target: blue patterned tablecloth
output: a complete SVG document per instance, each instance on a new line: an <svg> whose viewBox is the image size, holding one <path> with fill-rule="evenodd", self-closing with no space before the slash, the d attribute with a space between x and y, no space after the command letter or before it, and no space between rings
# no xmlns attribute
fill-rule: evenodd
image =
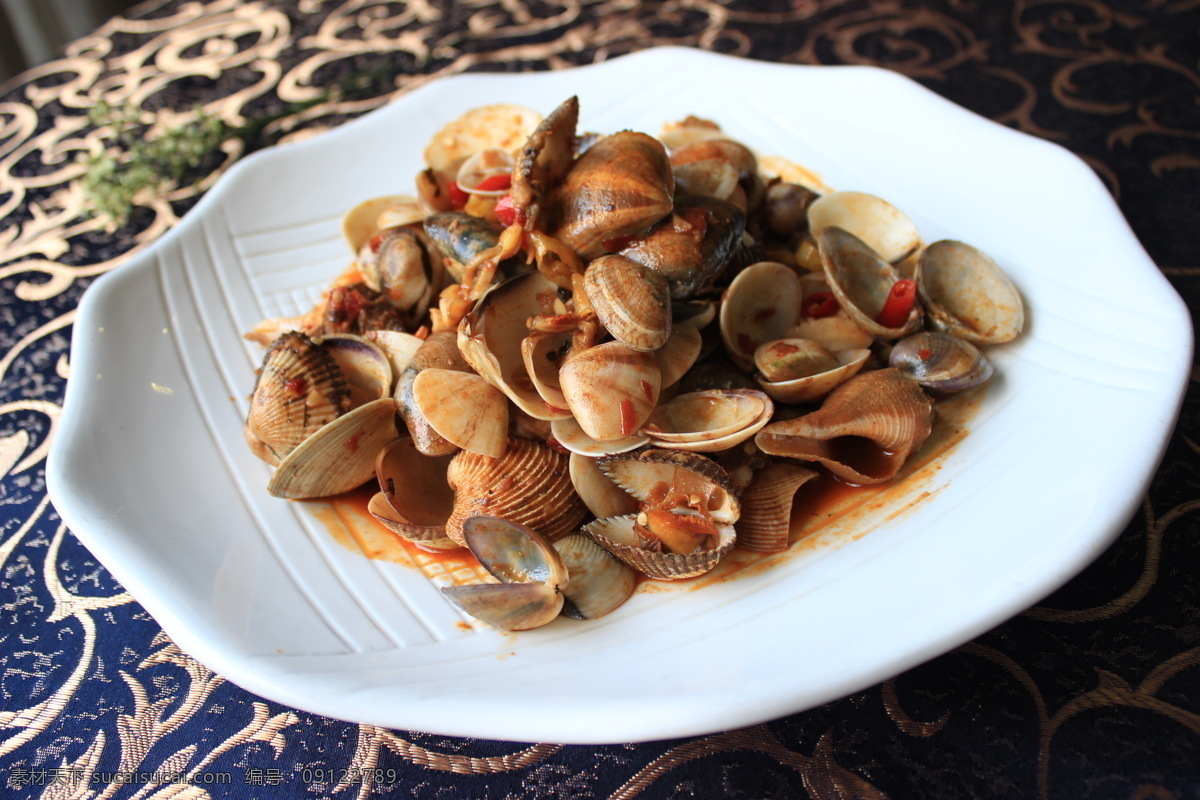
<svg viewBox="0 0 1200 800"><path fill-rule="evenodd" d="M46 495L45 462L71 369L68 351L77 302L88 285L170 230L208 185L248 149L317 134L432 79L465 71L521 71L584 64L658 44L681 44L783 63L874 64L898 71L979 114L1072 149L1100 174L1150 254L1192 308L1200 298L1200 4L1183 0L1150 2L929 0L744 2L712 0L588 1L155 0L71 45L60 59L25 73L0 90L0 796L16 798L397 797L434 798L964 798L1186 798L1200 796L1200 584L1194 578L1200 547L1200 414L1194 389L1138 516L1096 564L1044 602L965 646L886 682L819 708L742 730L683 740L596 747L458 739L351 724L283 707L240 690L183 653L61 522ZM236 140L175 191L141 201L128 224L113 232L85 212L77 154L101 151L106 139L85 115L100 100L186 118L201 106L233 126L269 116L277 120Z"/></svg>

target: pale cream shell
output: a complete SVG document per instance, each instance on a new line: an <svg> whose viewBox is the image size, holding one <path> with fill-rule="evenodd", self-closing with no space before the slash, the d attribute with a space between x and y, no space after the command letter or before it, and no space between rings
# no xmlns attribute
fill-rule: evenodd
<svg viewBox="0 0 1200 800"><path fill-rule="evenodd" d="M627 438L642 428L658 401L661 388L661 372L653 354L634 350L619 342L611 341L590 348L569 358L562 366L559 376L564 395L571 412L583 431L594 440L607 441Z"/></svg>
<svg viewBox="0 0 1200 800"><path fill-rule="evenodd" d="M816 236L831 227L838 227L853 234L865 242L886 261L893 264L901 261L920 247L921 239L918 228L907 215L890 203L874 195L856 191L840 191L822 195L807 209L810 232Z"/></svg>
<svg viewBox="0 0 1200 800"><path fill-rule="evenodd" d="M637 585L636 573L589 537L578 533L573 533L553 543L567 569L569 578L561 590L566 600L562 614L579 619L594 619L609 613L624 603L633 593Z"/></svg>
<svg viewBox="0 0 1200 800"><path fill-rule="evenodd" d="M787 403L804 403L819 399L860 372L871 356L871 351L867 349L837 351L833 354L839 363L836 368L810 376L786 381L771 382L758 375L757 379L764 392L778 402Z"/></svg>
<svg viewBox="0 0 1200 800"><path fill-rule="evenodd" d="M799 319L803 295L802 283L794 270L779 262L760 262L747 268L736 276L724 293L719 316L721 334L728 354L743 369L752 369L754 351L763 343L783 338Z"/></svg>
<svg viewBox="0 0 1200 800"><path fill-rule="evenodd" d="M496 458L503 454L508 442L509 415L507 398L480 376L473 373L427 367L416 375L412 388L414 400L424 417L437 433L461 449Z"/></svg>

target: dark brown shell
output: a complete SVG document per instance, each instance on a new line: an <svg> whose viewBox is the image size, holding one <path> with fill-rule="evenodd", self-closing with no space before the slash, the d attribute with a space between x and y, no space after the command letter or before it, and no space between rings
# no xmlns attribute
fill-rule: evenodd
<svg viewBox="0 0 1200 800"><path fill-rule="evenodd" d="M668 278L672 299L687 300L708 288L721 273L740 244L745 226L745 215L731 204L713 197L677 196L673 212L645 235L634 240L619 252L623 256L664 274Z"/></svg>
<svg viewBox="0 0 1200 800"><path fill-rule="evenodd" d="M646 134L630 131L623 131L600 139L578 158L551 200L551 233L576 251L583 259L590 259L605 253L604 242L645 230L672 211L674 196L674 178L666 151L661 143Z"/></svg>

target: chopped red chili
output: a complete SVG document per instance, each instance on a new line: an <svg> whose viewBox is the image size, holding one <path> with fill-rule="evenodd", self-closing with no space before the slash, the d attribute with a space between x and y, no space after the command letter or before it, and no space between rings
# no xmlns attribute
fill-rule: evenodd
<svg viewBox="0 0 1200 800"><path fill-rule="evenodd" d="M620 404L621 422L621 432L622 436L627 436L632 435L635 431L637 426L637 422L635 410L632 401L628 399L623 399Z"/></svg>
<svg viewBox="0 0 1200 800"><path fill-rule="evenodd" d="M917 292L916 283L910 279L902 279L893 284L882 309L875 319L881 325L888 328L898 328L903 326L907 320L915 303Z"/></svg>
<svg viewBox="0 0 1200 800"><path fill-rule="evenodd" d="M511 194L506 194L495 204L494 211L498 219L504 226L509 226L518 221L520 215L518 209L516 208Z"/></svg>
<svg viewBox="0 0 1200 800"><path fill-rule="evenodd" d="M449 185L449 200L453 209L459 209L463 208L469 199L470 195L459 186L456 181L451 181Z"/></svg>
<svg viewBox="0 0 1200 800"><path fill-rule="evenodd" d="M480 191L496 191L504 189L508 189L511 185L511 174L495 174L486 177L477 185L476 189Z"/></svg>
<svg viewBox="0 0 1200 800"><path fill-rule="evenodd" d="M821 318L831 316L837 313L840 307L835 295L827 290L814 293L805 299L802 306L802 316L806 318Z"/></svg>

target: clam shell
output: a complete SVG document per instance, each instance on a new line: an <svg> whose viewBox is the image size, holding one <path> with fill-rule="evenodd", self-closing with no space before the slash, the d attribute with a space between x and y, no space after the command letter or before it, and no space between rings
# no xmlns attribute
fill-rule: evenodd
<svg viewBox="0 0 1200 800"><path fill-rule="evenodd" d="M570 452L594 458L599 456L627 452L647 444L651 438L640 432L626 437L602 441L594 439L584 432L573 416L551 421L551 434L555 441Z"/></svg>
<svg viewBox="0 0 1200 800"><path fill-rule="evenodd" d="M310 436L282 460L268 483L268 492L274 496L292 499L306 499L329 496L345 492L364 484L374 476L376 457L382 447L397 435L395 423L395 407L391 398L382 398L361 406L332 421Z"/></svg>
<svg viewBox="0 0 1200 800"><path fill-rule="evenodd" d="M657 403L661 387L661 373L653 354L634 350L619 342L613 341L594 346L569 358L562 366L559 376L564 395L571 412L584 432L594 440L608 441L626 438L637 432L644 424Z"/></svg>
<svg viewBox="0 0 1200 800"><path fill-rule="evenodd" d="M920 302L914 304L904 325L897 327L888 327L874 321L884 307L893 286L901 279L901 275L866 243L846 230L836 227L828 227L816 236L827 282L842 308L859 327L873 336L887 338L899 338L920 329L923 319Z"/></svg>
<svg viewBox="0 0 1200 800"><path fill-rule="evenodd" d="M832 354L834 362L832 368L809 375L782 381L768 381L761 375L757 380L765 393L777 401L787 403L806 403L817 399L825 395L860 372L872 354L869 349L839 350ZM781 340L786 342L807 340Z"/></svg>
<svg viewBox="0 0 1200 800"><path fill-rule="evenodd" d="M579 157L564 178L552 200L556 225L551 233L577 252L584 260L603 255L605 242L645 230L672 211L674 196L674 180L667 154L661 143L646 134L630 131L622 131L602 138Z"/></svg>
<svg viewBox="0 0 1200 800"><path fill-rule="evenodd" d="M583 531L603 548L628 566L652 578L662 580L675 580L695 577L711 571L733 547L736 541L736 534L732 525L718 525L720 542L717 548L688 554L679 554L645 549L634 530L637 517L633 514L596 520L584 526Z"/></svg>
<svg viewBox="0 0 1200 800"><path fill-rule="evenodd" d="M818 342L831 351L837 351L869 348L874 341L874 337L860 327L842 311L832 316L802 320L786 334L788 338L801 338Z"/></svg>
<svg viewBox="0 0 1200 800"><path fill-rule="evenodd" d="M681 394L656 408L643 430L658 447L683 449L695 452L713 452L730 448L750 438L769 421L774 408L772 401L765 393L754 390L711 390Z"/></svg>
<svg viewBox="0 0 1200 800"><path fill-rule="evenodd" d="M351 396L351 405L355 407L378 399L391 397L393 377L390 360L384 351L366 338L348 334L340 334L316 339L337 364L348 384Z"/></svg>
<svg viewBox="0 0 1200 800"><path fill-rule="evenodd" d="M580 498L595 517L600 518L632 513L637 510L638 502L630 495L619 487L600 470L594 457L572 452L569 458L569 471L572 484Z"/></svg>
<svg viewBox="0 0 1200 800"><path fill-rule="evenodd" d="M476 152L494 147L514 154L522 146L543 119L538 112L522 106L509 104L493 104L472 109L446 124L432 137L424 152L425 163L431 169L450 176L455 175L460 165Z"/></svg>
<svg viewBox="0 0 1200 800"><path fill-rule="evenodd" d="M524 439L511 439L503 457L494 459L465 451L457 453L450 463L447 478L455 493L454 508L446 526L448 536L455 541L462 541L462 524L467 518L481 514L501 517L534 529L551 541L574 530L587 514L586 508L575 492L569 477L567 456L541 443Z"/></svg>
<svg viewBox="0 0 1200 800"><path fill-rule="evenodd" d="M511 194L514 209L527 220L528 225L540 228L541 204L546 195L558 185L569 170L575 159L575 144L579 107L577 97L572 96L562 103L541 122L521 149L513 175Z"/></svg>
<svg viewBox="0 0 1200 800"><path fill-rule="evenodd" d="M584 290L600 321L612 336L632 349L642 351L656 351L665 344L672 332L672 312L668 283L665 275L622 256L611 254L596 259L589 264L584 275Z"/></svg>
<svg viewBox="0 0 1200 800"><path fill-rule="evenodd" d="M725 201L730 202L739 188L739 172L734 166L725 162L711 159L704 161L698 161L673 166L673 170L677 191L690 195L713 197Z"/></svg>
<svg viewBox="0 0 1200 800"><path fill-rule="evenodd" d="M572 332L546 332L534 331L521 342L521 352L528 376L535 390L552 412L567 410L567 402L562 390L559 379L559 369L562 359L572 343Z"/></svg>
<svg viewBox="0 0 1200 800"><path fill-rule="evenodd" d="M473 373L427 367L416 375L412 386L413 398L425 419L436 432L458 448L494 458L500 457L507 446L509 419L507 398L481 377Z"/></svg>
<svg viewBox="0 0 1200 800"><path fill-rule="evenodd" d="M318 342L299 332L288 332L278 337L266 353L254 387L244 428L246 440L255 454L269 464L276 465L312 434L347 411L351 405L350 387L337 362Z"/></svg>
<svg viewBox="0 0 1200 800"><path fill-rule="evenodd" d="M980 385L990 379L994 369L991 362L970 342L948 334L933 332L921 332L900 341L893 348L889 358L889 365L898 369L931 391L942 393L951 393L965 390Z"/></svg>
<svg viewBox="0 0 1200 800"><path fill-rule="evenodd" d="M385 354L391 367L392 376L400 376L412 361L424 340L412 334L399 331L381 330L372 330L364 333L363 338L375 345Z"/></svg>
<svg viewBox="0 0 1200 800"><path fill-rule="evenodd" d="M640 502L655 507L688 508L707 514L718 524L734 524L740 513L740 504L737 497L738 487L714 460L689 451L658 449L648 449L635 453L616 454L599 458L596 463L600 470L616 484Z"/></svg>
<svg viewBox="0 0 1200 800"><path fill-rule="evenodd" d="M516 161L506 150L495 148L487 148L473 154L461 164L456 174L456 184L465 192L486 197L501 197L509 191L509 184L499 189L482 189L479 185L492 176L510 176Z"/></svg>
<svg viewBox="0 0 1200 800"><path fill-rule="evenodd" d="M660 370L660 382L664 388L676 384L696 362L701 352L703 343L702 335L698 329L690 325L675 326L670 336L662 347L654 352L655 358Z"/></svg>
<svg viewBox="0 0 1200 800"><path fill-rule="evenodd" d="M748 267L736 276L724 293L720 311L720 330L727 352L734 361L745 369L752 368L755 350L764 343L783 338L799 319L803 295L801 280L791 268L776 262L761 262Z"/></svg>
<svg viewBox="0 0 1200 800"><path fill-rule="evenodd" d="M415 399L413 391L414 382L421 371L428 368L452 369L465 372L471 369L463 358L457 345L455 332L449 331L440 331L429 336L417 350L412 359L400 376L395 392L395 404L416 446L421 453L431 456L445 455L453 452L458 448L434 430L425 417Z"/></svg>
<svg viewBox="0 0 1200 800"><path fill-rule="evenodd" d="M994 260L973 246L958 241L942 240L928 246L919 259L917 284L920 295L936 327L973 344L996 344L1012 341L1021 331L1024 324L1024 306L1017 288Z"/></svg>
<svg viewBox="0 0 1200 800"><path fill-rule="evenodd" d="M378 452L375 464L375 473L380 490L370 501L368 511L392 532L424 549L437 550L454 549L462 546L446 537L445 524L452 512L454 496L446 478L451 456L428 457L419 451L410 437L391 440Z"/></svg>
<svg viewBox="0 0 1200 800"><path fill-rule="evenodd" d="M529 272L495 285L480 299L473 311L464 317L458 332L458 346L463 356L475 371L512 400L522 411L538 419L551 420L570 415L566 409L553 406L545 401L537 391L527 368L521 345L527 334L526 321L531 317L542 314L544 309L557 295L557 287L538 272Z"/></svg>
<svg viewBox="0 0 1200 800"><path fill-rule="evenodd" d="M740 548L751 551L771 553L786 550L789 542L790 518L794 497L800 487L817 476L817 472L794 464L776 463L768 466L756 474L752 482L742 496L742 514L735 526L738 536L737 544Z"/></svg>
<svg viewBox="0 0 1200 800"><path fill-rule="evenodd" d="M358 253L364 244L383 229L410 224L421 221L428 214L419 199L405 195L389 195L366 200L353 207L343 218L342 231L351 253Z"/></svg>
<svg viewBox="0 0 1200 800"><path fill-rule="evenodd" d="M553 542L568 572L569 577L562 591L566 600L562 614L579 619L594 619L609 613L624 603L633 593L637 585L636 574L588 536L575 533Z"/></svg>
<svg viewBox="0 0 1200 800"><path fill-rule="evenodd" d="M435 268L418 233L410 228L397 227L383 230L369 238L357 251L357 264L364 283L371 289L383 293L394 306L405 311L416 309L423 313L437 288L434 284ZM440 279L440 259L438 259L436 277Z"/></svg>
<svg viewBox="0 0 1200 800"><path fill-rule="evenodd" d="M815 200L808 210L809 229L815 237L833 226L849 232L863 241L884 260L892 264L898 263L918 249L921 243L919 230L909 217L890 203L874 195L855 191L839 191L824 195Z"/></svg>
<svg viewBox="0 0 1200 800"><path fill-rule="evenodd" d="M515 631L532 629L549 623L559 615L565 600L559 589L568 581L568 572L556 550L533 530L507 519L480 515L463 521L463 534L468 548L484 568L500 582L446 587L440 591L454 604L474 617L503 630Z"/></svg>
<svg viewBox="0 0 1200 800"><path fill-rule="evenodd" d="M766 454L822 463L838 478L854 484L878 484L894 477L910 455L919 449L931 432L934 415L932 401L918 385L893 367L858 374L832 392L818 410L798 418L769 424L756 435L755 442Z"/></svg>

